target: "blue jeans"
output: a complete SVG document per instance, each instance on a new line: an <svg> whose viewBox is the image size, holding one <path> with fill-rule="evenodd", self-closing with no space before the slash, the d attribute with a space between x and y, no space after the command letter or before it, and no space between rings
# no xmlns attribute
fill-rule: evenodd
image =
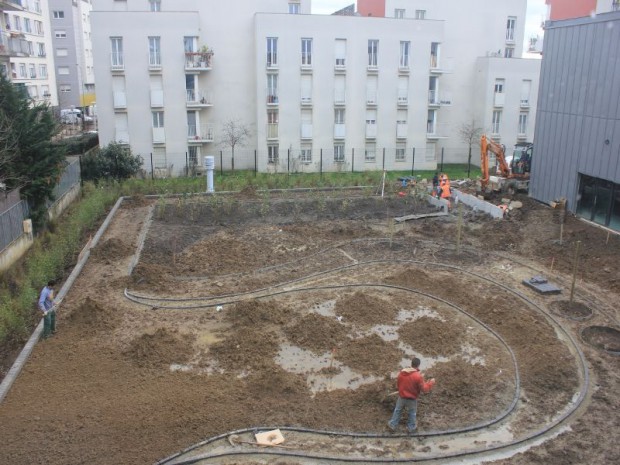
<svg viewBox="0 0 620 465"><path fill-rule="evenodd" d="M406 407L408 411L408 416L407 427L410 432L412 432L416 429L417 425L416 420L417 404L417 400L411 399L403 398L399 396L393 413L392 417L389 422L389 426L393 429L396 429L400 421L401 415L404 407Z"/></svg>

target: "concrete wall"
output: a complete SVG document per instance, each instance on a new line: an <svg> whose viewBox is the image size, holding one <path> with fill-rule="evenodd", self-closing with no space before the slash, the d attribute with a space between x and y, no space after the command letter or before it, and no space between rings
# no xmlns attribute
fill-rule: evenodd
<svg viewBox="0 0 620 465"><path fill-rule="evenodd" d="M59 199L58 199L48 211L48 217L51 221L57 218L79 197L81 191L81 187L79 183L78 183L68 191Z"/></svg>
<svg viewBox="0 0 620 465"><path fill-rule="evenodd" d="M34 241L32 233L23 235L0 253L0 273L7 271L10 267L22 257L32 245Z"/></svg>
<svg viewBox="0 0 620 465"><path fill-rule="evenodd" d="M620 72L620 12L600 14L594 18L583 18L550 23L546 26L544 50L542 63L535 136L535 148L532 165L530 188L530 195L541 202L548 202L561 197L566 197L568 210L575 211L577 200L579 173L620 183Z"/></svg>

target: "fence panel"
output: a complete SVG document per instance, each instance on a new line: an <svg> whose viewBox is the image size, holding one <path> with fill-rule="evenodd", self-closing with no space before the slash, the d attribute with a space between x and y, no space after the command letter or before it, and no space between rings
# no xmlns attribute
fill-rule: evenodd
<svg viewBox="0 0 620 465"><path fill-rule="evenodd" d="M47 200L47 206L48 208L52 206L77 184L80 182L80 168L79 159L75 159L66 166L59 182L53 190L53 200Z"/></svg>
<svg viewBox="0 0 620 465"><path fill-rule="evenodd" d="M24 199L4 212L0 213L0 251L2 251L12 243L23 235L23 221L28 218L29 212L28 204Z"/></svg>

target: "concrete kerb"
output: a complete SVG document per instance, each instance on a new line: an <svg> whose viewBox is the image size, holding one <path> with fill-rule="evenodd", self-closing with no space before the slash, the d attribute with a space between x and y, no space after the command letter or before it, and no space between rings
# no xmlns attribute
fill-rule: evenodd
<svg viewBox="0 0 620 465"><path fill-rule="evenodd" d="M483 200L478 199L477 197L469 194L464 193L456 189L453 189L453 193L452 195L456 202L462 202L470 207L476 211L481 211L490 215L494 218L501 219L504 217L504 211L497 206Z"/></svg>
<svg viewBox="0 0 620 465"><path fill-rule="evenodd" d="M32 352L35 345L39 340L43 331L43 320L42 318L7 374L0 385L0 403L4 400L17 377L20 373ZM98 242L107 229L124 199L124 197L120 197L102 225L99 229L94 239L87 244L81 254L81 257L69 277L65 282L58 294L56 300L59 305L73 284L85 265L90 255L90 249L96 246Z"/></svg>

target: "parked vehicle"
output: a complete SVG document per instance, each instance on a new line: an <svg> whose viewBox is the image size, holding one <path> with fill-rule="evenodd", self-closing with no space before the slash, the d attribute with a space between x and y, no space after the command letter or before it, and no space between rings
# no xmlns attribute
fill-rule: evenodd
<svg viewBox="0 0 620 465"><path fill-rule="evenodd" d="M60 113L60 117L61 123L66 124L80 124L84 122L88 123L93 121L93 118L87 115L83 115L81 109L63 109Z"/></svg>

